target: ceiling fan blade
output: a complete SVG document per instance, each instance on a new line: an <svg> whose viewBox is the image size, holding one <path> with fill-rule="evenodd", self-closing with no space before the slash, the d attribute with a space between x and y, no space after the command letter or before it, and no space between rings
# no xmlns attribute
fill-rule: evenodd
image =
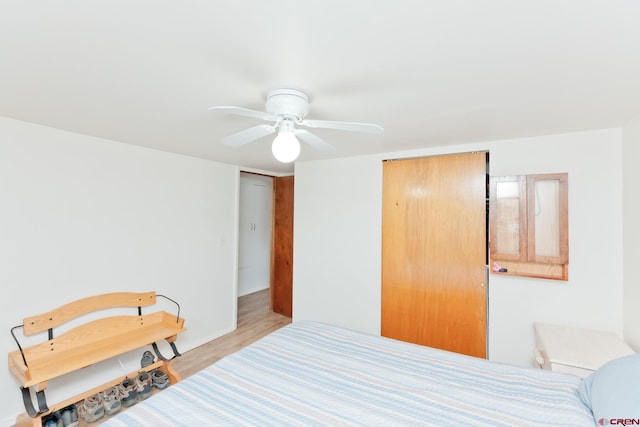
<svg viewBox="0 0 640 427"><path fill-rule="evenodd" d="M276 128L273 126L262 124L238 132L223 138L222 141L223 144L233 147L238 147L248 143L275 132Z"/></svg>
<svg viewBox="0 0 640 427"><path fill-rule="evenodd" d="M315 120L302 120L299 124L314 128L323 128L361 132L378 134L383 133L384 129L378 125L365 123L343 122L337 121Z"/></svg>
<svg viewBox="0 0 640 427"><path fill-rule="evenodd" d="M300 129L296 129L294 132L295 135L314 148L319 151L331 151L335 150L335 147L328 143L323 139L306 130Z"/></svg>
<svg viewBox="0 0 640 427"><path fill-rule="evenodd" d="M243 108L244 107L226 106L213 106L208 109L225 113L249 117L269 121L276 121L277 117L278 116L265 112Z"/></svg>

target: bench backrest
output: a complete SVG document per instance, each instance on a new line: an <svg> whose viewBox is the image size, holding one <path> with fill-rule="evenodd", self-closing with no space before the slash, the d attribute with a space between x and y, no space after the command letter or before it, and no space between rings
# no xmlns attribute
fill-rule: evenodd
<svg viewBox="0 0 640 427"><path fill-rule="evenodd" d="M59 307L51 311L34 316L24 318L23 323L23 334L29 335L45 331L51 329L83 315L97 311L111 308L122 307L140 307L152 305L156 303L156 295L155 291L141 293L125 292L110 293L92 296L81 299Z"/></svg>

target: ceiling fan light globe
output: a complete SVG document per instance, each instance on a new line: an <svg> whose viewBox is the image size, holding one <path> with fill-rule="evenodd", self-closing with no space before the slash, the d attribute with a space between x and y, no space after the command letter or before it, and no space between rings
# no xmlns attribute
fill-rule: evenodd
<svg viewBox="0 0 640 427"><path fill-rule="evenodd" d="M282 132L277 135L272 144L272 153L277 160L283 163L289 163L295 161L299 155L301 147L299 142L293 133L286 132Z"/></svg>

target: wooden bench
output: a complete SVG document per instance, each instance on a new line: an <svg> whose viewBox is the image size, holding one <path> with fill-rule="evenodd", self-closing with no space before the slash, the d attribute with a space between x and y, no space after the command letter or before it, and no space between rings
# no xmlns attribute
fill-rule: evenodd
<svg viewBox="0 0 640 427"><path fill-rule="evenodd" d="M117 384L126 378L134 378L141 372L159 369L167 374L171 384L181 379L171 366L170 360L180 355L175 344L177 334L184 331L184 320L180 317L179 306L175 301L154 292L139 293L121 292L92 296L69 303L49 312L25 318L22 324L12 328L11 332L19 349L8 354L9 370L20 382L26 413L18 416L16 426L42 426L42 417ZM151 344L157 356L156 362L129 374L50 406L46 403L45 392L49 380ZM164 311L142 314L142 308L156 304L156 296L172 301L177 307L177 314L170 314ZM46 332L47 336L44 342L23 349L13 331L21 327L25 336ZM72 328L55 337L53 329L86 314L100 312L101 317ZM135 314L103 316L109 310L124 307L137 307ZM157 345L162 340L168 342L174 354L170 359L161 354ZM32 393L37 397L37 407L33 404Z"/></svg>

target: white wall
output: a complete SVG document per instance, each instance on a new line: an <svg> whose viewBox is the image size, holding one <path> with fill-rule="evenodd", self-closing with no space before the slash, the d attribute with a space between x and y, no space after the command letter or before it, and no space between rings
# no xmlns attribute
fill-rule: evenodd
<svg viewBox="0 0 640 427"><path fill-rule="evenodd" d="M367 157L333 160L334 161L296 163L294 204L293 320L308 319L325 321L368 332L380 333L380 257L382 181L382 173L379 159Z"/></svg>
<svg viewBox="0 0 640 427"><path fill-rule="evenodd" d="M105 292L154 290L179 301L187 330L177 340L179 350L185 351L235 329L236 322L235 283L237 276L237 201L239 172L236 167L85 136L0 117L0 282L5 292L1 302L0 317L5 337L1 339L3 355L17 348L9 333L10 328L21 323L24 317L44 312L76 299ZM48 401L55 402L138 368L142 350L73 378L49 382ZM23 408L18 381L5 369L0 372L0 425L10 425Z"/></svg>
<svg viewBox="0 0 640 427"><path fill-rule="evenodd" d="M624 321L624 338L634 350L640 352L640 269L638 265L640 258L640 204L640 194L637 187L640 181L640 117L639 115L623 129L623 157L624 183L623 187L624 205Z"/></svg>
<svg viewBox="0 0 640 427"><path fill-rule="evenodd" d="M382 160L386 158L402 158L479 150L489 150L491 175L567 172L569 177L569 233L570 255L568 282L491 275L489 283L489 355L490 359L531 366L534 342L532 323L537 320L600 329L622 334L622 138L620 129L604 130L482 143L336 160L296 163L294 250L294 320L309 319L330 322L376 334L380 333L380 281Z"/></svg>

